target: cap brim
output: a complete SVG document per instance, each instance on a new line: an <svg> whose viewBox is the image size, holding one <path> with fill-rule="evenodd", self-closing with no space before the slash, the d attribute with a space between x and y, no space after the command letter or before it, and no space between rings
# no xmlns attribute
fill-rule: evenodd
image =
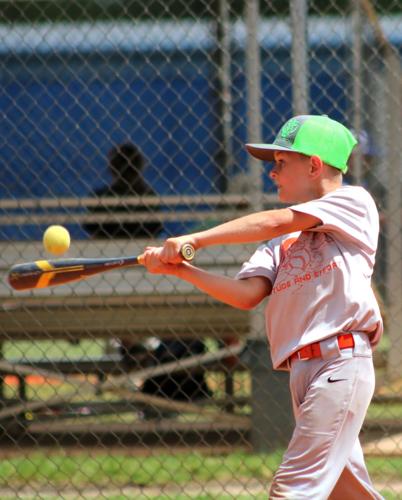
<svg viewBox="0 0 402 500"><path fill-rule="evenodd" d="M279 151L294 152L290 149L272 144L246 144L246 148L249 153L254 157L261 160L266 161L274 161L274 152Z"/></svg>

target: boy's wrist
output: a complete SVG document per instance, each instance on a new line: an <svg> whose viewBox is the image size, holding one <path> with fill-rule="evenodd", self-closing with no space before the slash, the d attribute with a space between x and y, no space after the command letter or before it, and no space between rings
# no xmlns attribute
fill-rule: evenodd
<svg viewBox="0 0 402 500"><path fill-rule="evenodd" d="M201 248L199 239L198 234L199 233L193 233L180 237L180 238L183 243L183 245L188 244L190 244L194 249L195 250L199 250L197 249Z"/></svg>
<svg viewBox="0 0 402 500"><path fill-rule="evenodd" d="M190 237L190 242L196 251L204 247L203 236L202 238L202 233L192 233Z"/></svg>
<svg viewBox="0 0 402 500"><path fill-rule="evenodd" d="M184 279L186 274L187 269L190 265L190 264L186 262L182 262L182 263L175 265L175 273L174 271L175 276L179 278L180 279Z"/></svg>

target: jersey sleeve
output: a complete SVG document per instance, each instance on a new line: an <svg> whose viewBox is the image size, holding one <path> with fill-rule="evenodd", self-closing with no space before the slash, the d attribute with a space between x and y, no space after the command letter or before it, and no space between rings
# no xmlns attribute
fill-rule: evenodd
<svg viewBox="0 0 402 500"><path fill-rule="evenodd" d="M274 283L277 271L277 265L278 265L275 247L273 240L259 246L249 260L243 263L242 267L236 276L236 279L243 279L258 276L262 276L267 278L270 280L271 284Z"/></svg>
<svg viewBox="0 0 402 500"><path fill-rule="evenodd" d="M291 210L312 215L320 219L323 223L309 230L311 231L332 233L335 238L341 238L365 250L370 253L376 250L379 230L379 215L374 201L370 194L363 188L359 187L345 186L318 199L289 207Z"/></svg>

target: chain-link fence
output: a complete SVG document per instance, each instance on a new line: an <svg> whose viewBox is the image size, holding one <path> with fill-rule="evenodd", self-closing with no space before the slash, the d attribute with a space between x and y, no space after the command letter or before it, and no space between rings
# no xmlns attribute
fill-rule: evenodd
<svg viewBox="0 0 402 500"><path fill-rule="evenodd" d="M402 382L401 161L399 151L402 121L401 62L402 40L402 8L399 1L305 2L210 1L30 0L0 2L1 115L0 238L2 271L0 325L2 348L0 413L2 452L0 498L264 498L293 426L285 374L271 371L261 309L244 313L220 304L173 278L149 275L141 267L111 271L77 283L16 293L6 284L6 273L12 264L47 258L40 239L49 224L63 224L73 237L68 257L96 258L139 254L149 243L280 203L263 164L246 155L244 143L272 140L280 125L293 114L326 114L350 126L361 141L344 182L364 184L373 194L381 210L382 228L374 282L387 325L384 340L375 354L377 388L361 437L375 484L392 499L402 495ZM253 245L200 251L197 264L233 276L253 250Z"/></svg>

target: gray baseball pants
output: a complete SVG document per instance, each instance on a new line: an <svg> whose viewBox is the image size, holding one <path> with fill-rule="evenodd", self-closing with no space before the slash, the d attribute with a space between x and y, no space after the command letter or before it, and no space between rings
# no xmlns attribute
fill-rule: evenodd
<svg viewBox="0 0 402 500"><path fill-rule="evenodd" d="M270 500L282 499L295 500L352 500L383 499L381 495L375 491L368 475L358 437L370 402L374 391L375 378L370 345L366 334L354 333L355 347L342 350L338 347L336 336L320 342L322 357L305 361L301 360L292 361L290 369L290 385L294 415L296 423L294 432L282 462L274 478L270 492Z"/></svg>

